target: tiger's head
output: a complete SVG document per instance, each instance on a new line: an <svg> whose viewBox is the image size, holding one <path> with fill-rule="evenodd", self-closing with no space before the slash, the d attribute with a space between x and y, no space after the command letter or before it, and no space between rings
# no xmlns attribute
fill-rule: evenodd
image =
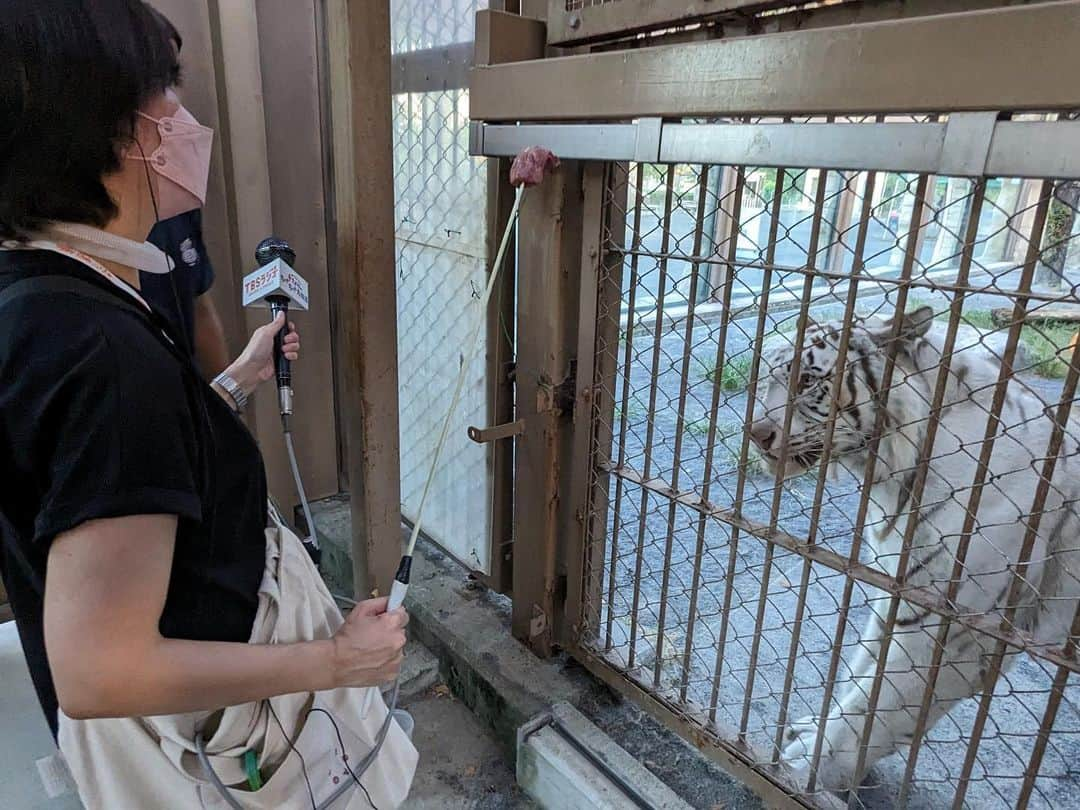
<svg viewBox="0 0 1080 810"><path fill-rule="evenodd" d="M782 452L791 377L794 365L798 373L787 435L785 477L797 476L816 465L824 453L833 398L837 400L830 459L865 451L874 429L877 413L875 403L886 363L886 348L894 335L894 321L856 321L852 323L844 368L837 369L844 326L843 322L808 323L797 365L795 347L789 343L764 355L750 436L772 474L776 472ZM916 356L928 343L924 340L933 323L933 309L927 305L904 315L899 331L898 368L894 371L893 384L908 376L906 359ZM889 391L889 412L916 406L919 398L913 386L904 384ZM902 421L886 419L886 424Z"/></svg>

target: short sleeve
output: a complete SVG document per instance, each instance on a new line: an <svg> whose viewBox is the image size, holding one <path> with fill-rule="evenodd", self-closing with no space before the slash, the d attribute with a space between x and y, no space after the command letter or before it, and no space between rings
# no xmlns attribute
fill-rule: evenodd
<svg viewBox="0 0 1080 810"><path fill-rule="evenodd" d="M35 542L50 542L56 536L90 520L146 514L167 514L198 521L201 517L197 470L199 457L194 422L181 366L143 325L122 314L112 320L128 319L116 335L96 326L85 333L76 350L66 349L60 357L36 357L26 367L23 420L24 439L33 436L33 466L42 500L34 526Z"/></svg>

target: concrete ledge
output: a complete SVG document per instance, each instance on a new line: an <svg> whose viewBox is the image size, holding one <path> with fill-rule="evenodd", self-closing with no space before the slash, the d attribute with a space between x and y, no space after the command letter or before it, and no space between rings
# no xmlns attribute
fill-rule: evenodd
<svg viewBox="0 0 1080 810"><path fill-rule="evenodd" d="M763 805L752 792L700 752L632 704L625 701L566 656L540 660L510 635L510 601L487 590L450 557L422 539L414 558L412 582L406 604L411 616L409 634L434 653L442 680L494 736L508 763L516 765L518 729L562 702L575 707L598 729L597 733L618 741L626 756L637 762L690 806L707 810L720 806L728 810L758 810ZM336 594L351 595L350 529L348 497L336 497L311 505L323 550L324 576Z"/></svg>
<svg viewBox="0 0 1080 810"><path fill-rule="evenodd" d="M413 575L406 606L411 615L410 632L439 658L442 678L458 697L492 730L510 762L515 762L518 728L557 702L579 703L587 694L591 685L572 681L560 673L558 664L540 660L509 635L509 603L470 580L456 563L429 546L418 549L414 558Z"/></svg>
<svg viewBox="0 0 1080 810"><path fill-rule="evenodd" d="M653 810L690 810L690 806L641 764L569 704L561 703L521 728L518 737L517 781L520 786L546 810L558 810L574 808L595 808L599 810L622 810L631 800L631 794Z"/></svg>

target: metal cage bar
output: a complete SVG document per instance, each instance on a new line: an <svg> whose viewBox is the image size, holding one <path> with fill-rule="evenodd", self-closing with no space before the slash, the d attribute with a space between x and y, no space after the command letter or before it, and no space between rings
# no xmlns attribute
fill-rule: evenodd
<svg viewBox="0 0 1080 810"><path fill-rule="evenodd" d="M1073 638L1063 648L1013 619L1037 562L1032 555L1059 447L1051 441L1040 461L1044 481L1030 508L1019 560L981 562L1014 584L1009 599L979 613L958 596L972 539L983 544L979 500L997 487L994 445L1016 417L1001 410L1007 397L1042 395L1023 380L1039 357L1020 360L1042 306L1076 300L1076 290L1032 289L1031 279L1053 245L1080 235L1044 235L1065 204L1080 218L1065 182L993 178L986 162L970 161L952 176L813 166L806 171L661 161L665 126L620 130L612 145L617 153L635 129L630 166L608 161L606 172L623 172L636 191L608 204L629 226L626 236L607 234L599 249L622 283L594 317L621 324L622 347L596 336L588 386L612 407L609 417L592 405L574 410L589 417L593 437L610 421L611 448L590 440L586 463L593 492L583 502L585 578L572 650L593 671L649 703L700 742L712 744L809 804L828 804L824 761L834 753L830 718L855 690L864 689L849 737L855 773L881 756L879 740L891 739L889 712L916 726L909 753L892 760L901 805L918 789L958 789L947 801L1018 800L1021 806L1044 794L1062 766L1054 735L1078 722L1066 689L1080 668ZM904 319L875 328L875 372L856 399L827 398L816 471L798 484L760 472L747 428L767 387L778 423L779 472L790 457L803 350L811 346L810 317L836 321L831 390L847 392L844 369L868 348L864 307L898 313L932 293L938 341L916 389L910 389L911 357L900 350ZM986 770L992 689L949 723L960 728L948 739L929 734L944 713L934 682L955 663L945 647L959 637L984 639L996 652L987 675L992 681L1020 651L1042 669L1028 721L1003 742L1027 766L1012 776ZM979 378L975 433L962 444L964 480L954 483L955 518L946 573L922 574L925 555L935 549L924 515L943 498L936 480L940 439L948 439L957 359L970 350L992 352L993 378ZM791 718L810 706L805 775L785 783ZM866 443L854 472L845 468L850 446L836 438L852 404L861 408ZM990 154L1003 122L954 116ZM1005 328L969 322L969 309L1013 300ZM782 339L790 366L778 383L762 365L769 340ZM909 427L910 459L897 466L883 437ZM1075 396L1067 378L1058 403L1057 443L1075 428L1063 415ZM951 758L937 776L918 761L948 745ZM777 127L819 127L810 138L863 124L804 124L796 118ZM865 614L885 627L871 636L849 626ZM926 657L900 660L910 640L920 634ZM894 506L883 497L882 481L905 497ZM892 400L914 403L909 416L895 417ZM893 539L887 552L870 535L885 532ZM847 803L861 807L863 793L852 790ZM958 130L930 122L955 142ZM868 662L856 671L852 652ZM839 469L840 489L827 478ZM898 704L902 677L907 703Z"/></svg>
<svg viewBox="0 0 1080 810"><path fill-rule="evenodd" d="M709 705L709 719L715 723L720 680L728 631L731 602L734 589L734 574L739 544L739 526L733 524L729 544L729 553L720 628L714 667L713 685ZM777 169L777 179L772 203L773 211L766 257L762 302L757 320L756 333L759 346L763 338L777 234L780 219L779 212L783 194L783 179L786 175L786 169ZM724 317L717 343L716 368L722 369L727 340L727 329L730 322L730 308L733 273L727 272L725 279L722 310ZM744 431L740 452L739 472L733 509L737 515L741 510L745 493L746 476L745 472L749 445L749 434ZM718 374L713 384L713 398L710 415L709 474L705 481L711 480L713 446L721 380ZM752 419L754 397L759 382L760 352L752 360L746 418ZM733 227L728 250L729 262L733 264L737 249L737 228ZM708 511L703 507L698 531L703 534ZM705 508L708 501L708 490L704 489L700 505Z"/></svg>
<svg viewBox="0 0 1080 810"><path fill-rule="evenodd" d="M843 318L845 325L841 332L832 382L834 388L840 385L846 363L860 280L864 267L863 260L871 212L876 173L869 173L864 187L862 212L854 251L851 281L848 287ZM805 558L800 581L800 593L794 621L795 627L791 640L774 745L774 763L778 760L787 723L787 716L801 634L801 627L806 606L806 597L812 565L811 559ZM824 489L829 465L832 457L832 447L839 408L839 397L833 397L830 406L819 471L814 504L807 536L808 546L816 543ZM836 674L833 669L826 679L826 695L823 703L827 706L831 701L831 693Z"/></svg>

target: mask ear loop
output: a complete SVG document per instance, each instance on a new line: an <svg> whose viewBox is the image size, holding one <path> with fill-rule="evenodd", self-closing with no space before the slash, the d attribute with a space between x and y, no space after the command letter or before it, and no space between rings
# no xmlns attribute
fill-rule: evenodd
<svg viewBox="0 0 1080 810"><path fill-rule="evenodd" d="M140 141L135 137L135 143L139 150L146 180L154 212L155 224L161 224L159 209L155 194L148 160ZM164 274L168 277L175 307L178 314L182 316L182 309L179 294L174 275L175 269ZM193 336L188 333L187 325L180 316L178 325L187 347L193 356L194 350ZM167 252L166 254L166 263L168 264Z"/></svg>

